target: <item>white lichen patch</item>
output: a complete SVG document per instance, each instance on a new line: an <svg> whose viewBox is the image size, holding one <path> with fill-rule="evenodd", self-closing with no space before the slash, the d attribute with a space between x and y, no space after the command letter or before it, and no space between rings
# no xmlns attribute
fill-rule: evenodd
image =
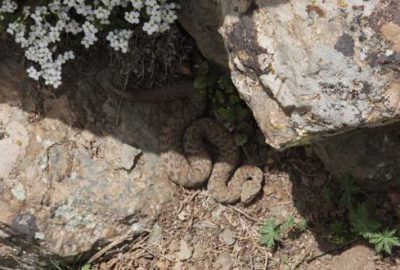
<svg viewBox="0 0 400 270"><path fill-rule="evenodd" d="M12 195L19 201L21 202L26 200L26 191L22 183L17 183L11 190Z"/></svg>
<svg viewBox="0 0 400 270"><path fill-rule="evenodd" d="M43 240L44 238L44 233L40 232L36 232L34 238L35 236L35 239L39 240Z"/></svg>

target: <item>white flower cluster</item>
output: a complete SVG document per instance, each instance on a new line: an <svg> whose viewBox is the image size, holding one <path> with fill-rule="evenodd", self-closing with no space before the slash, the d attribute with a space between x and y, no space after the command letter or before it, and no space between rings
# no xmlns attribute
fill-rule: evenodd
<svg viewBox="0 0 400 270"><path fill-rule="evenodd" d="M56 88L61 85L62 66L70 59L74 59L75 55L73 51L60 52L62 38L67 35L80 38L83 46L87 49L98 41L98 34L105 28L110 29L106 39L114 50L126 53L128 49L128 42L134 31L127 29L113 29L112 24L115 17L122 10L127 26L141 23L141 18L148 18L143 24L142 29L150 35L156 32L163 32L169 29L170 24L176 20L176 9L179 8L176 4L167 2L167 0L51 0L46 5L33 8L25 6L17 19L8 23L7 32L14 36L15 40L25 51L25 57L34 63L27 70L29 77L36 80L43 79L46 85L51 85ZM0 22L5 19L7 13L14 13L19 9L15 0L0 0Z"/></svg>
<svg viewBox="0 0 400 270"><path fill-rule="evenodd" d="M7 13L13 13L17 10L18 6L16 3L10 0L4 0L1 2L0 9L0 21L3 20L4 20L4 14Z"/></svg>
<svg viewBox="0 0 400 270"><path fill-rule="evenodd" d="M113 32L109 32L109 33L106 39L110 42L110 46L115 50L117 51L121 50L121 52L126 53L128 50L128 41L132 35L133 31L123 29L125 30L114 30Z"/></svg>

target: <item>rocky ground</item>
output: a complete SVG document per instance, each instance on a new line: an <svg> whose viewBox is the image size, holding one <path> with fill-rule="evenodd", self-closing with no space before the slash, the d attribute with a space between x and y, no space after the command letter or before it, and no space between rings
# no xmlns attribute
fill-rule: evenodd
<svg viewBox="0 0 400 270"><path fill-rule="evenodd" d="M96 64L75 66L68 71L63 87L55 91L31 83L26 77L20 57L2 41L0 53L0 154L0 269L28 269L23 260L31 255L35 259L46 256L48 269L77 269L85 264L90 264L90 269L338 269L399 269L398 250L391 256L380 256L362 241L334 241L328 224L343 218L344 210L325 201L323 189L338 187L338 182L328 174L309 148L298 148L278 153L269 148L267 158L261 165L265 178L265 185L260 195L249 205L221 205L212 200L205 189L193 190L184 189L159 176L157 172L159 123L153 121L159 105L142 105L125 102L96 83L93 76L107 61L99 59L99 52L94 51L92 57L97 54ZM265 221L272 218L280 224L292 219L295 224L307 223L306 228L292 228L283 236L275 250L262 246L260 230ZM367 195L381 205L382 215L396 218L393 205L377 193Z"/></svg>
<svg viewBox="0 0 400 270"><path fill-rule="evenodd" d="M395 257L381 257L363 241L335 245L332 240L333 236L327 225L342 217L343 213L335 208L329 209L325 207L321 193L321 189L329 180L324 173L313 174L311 168L322 170L317 162L300 148L287 153L275 155L274 162L264 168L266 182L262 194L250 205L238 205L228 206L219 204L209 198L204 190L191 191L175 186L171 187L172 200L164 204L153 228L149 233L145 233L132 243L120 246L126 250L117 249L110 251L106 248L107 255L102 258L103 262L98 262L95 269L334 269L398 269L399 260ZM292 217L296 223L307 219L308 227L303 231L296 231L284 237L277 248L272 251L261 244L260 226L269 218L273 218L279 223L283 223Z"/></svg>

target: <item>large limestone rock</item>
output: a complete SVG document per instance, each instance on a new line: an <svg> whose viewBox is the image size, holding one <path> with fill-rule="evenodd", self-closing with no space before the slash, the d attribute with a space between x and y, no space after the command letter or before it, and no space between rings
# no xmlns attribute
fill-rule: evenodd
<svg viewBox="0 0 400 270"><path fill-rule="evenodd" d="M26 76L26 72L13 54L0 42L0 220L0 265L3 265L2 257L14 251L20 254L25 248L16 244L17 248L9 244L17 238L27 239L40 245L40 249L61 256L70 256L89 250L96 243L104 243L115 237L127 234L134 235L148 229L161 208L162 203L170 198L170 189L166 179L158 177L155 168L158 161L157 148L157 140L158 124L151 120L153 113L160 109L154 106L136 105L126 103L121 108L118 99L101 91L89 74L83 75L79 69L70 75L73 79L65 77L63 88L57 91L40 87L36 89Z"/></svg>
<svg viewBox="0 0 400 270"><path fill-rule="evenodd" d="M229 56L229 64L233 80L243 98L250 107L269 144L278 149L283 149L291 146L308 143L325 136L337 134L359 127L369 127L386 124L397 120L399 116L400 84L399 64L400 60L400 3L396 0L381 1L375 0L366 1L358 0L329 1L287 0L261 0L257 1L243 0L199 0L199 1L181 1L185 11L194 2L198 8L191 20L180 19L187 30L202 44L209 44L200 47L207 56L212 54L208 52L222 43L215 38L214 43L202 41L205 29L200 35L193 25L207 25L209 33L219 30ZM210 19L210 4L216 17Z"/></svg>

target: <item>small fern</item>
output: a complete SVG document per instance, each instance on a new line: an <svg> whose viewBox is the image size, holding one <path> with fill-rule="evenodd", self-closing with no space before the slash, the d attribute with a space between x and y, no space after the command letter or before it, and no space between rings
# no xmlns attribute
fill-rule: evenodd
<svg viewBox="0 0 400 270"><path fill-rule="evenodd" d="M265 221L264 225L262 225L260 229L261 239L261 244L265 246L270 249L274 249L279 242L284 238L286 238L293 233L297 232L297 233L306 231L306 222L303 218L300 222L296 223L294 216L289 216L283 223L277 224L276 223L275 219L272 218Z"/></svg>
<svg viewBox="0 0 400 270"><path fill-rule="evenodd" d="M279 227L276 223L275 219L268 219L260 229L261 237L261 244L265 245L266 247L270 249L274 249L279 241L281 240L281 233Z"/></svg>
<svg viewBox="0 0 400 270"><path fill-rule="evenodd" d="M350 210L349 215L349 219L354 231L360 235L364 237L366 237L368 234L376 232L380 227L382 225L370 215L370 211L365 203L364 203L359 206L351 209Z"/></svg>
<svg viewBox="0 0 400 270"><path fill-rule="evenodd" d="M329 230L330 234L329 237L331 241L335 244L339 245L343 245L345 244L347 240L345 236L346 236L347 231L346 224L342 221L344 220L334 220L329 226Z"/></svg>
<svg viewBox="0 0 400 270"><path fill-rule="evenodd" d="M365 238L373 245L374 245L375 249L378 253L385 252L388 254L391 254L394 247L399 247L400 245L400 240L398 236L396 236L396 230L384 230L386 231L375 233L369 233L365 235Z"/></svg>
<svg viewBox="0 0 400 270"><path fill-rule="evenodd" d="M283 232L287 232L295 228L296 227L296 223L294 218L295 217L291 216L290 217L286 219L284 223L280 226L280 230Z"/></svg>

